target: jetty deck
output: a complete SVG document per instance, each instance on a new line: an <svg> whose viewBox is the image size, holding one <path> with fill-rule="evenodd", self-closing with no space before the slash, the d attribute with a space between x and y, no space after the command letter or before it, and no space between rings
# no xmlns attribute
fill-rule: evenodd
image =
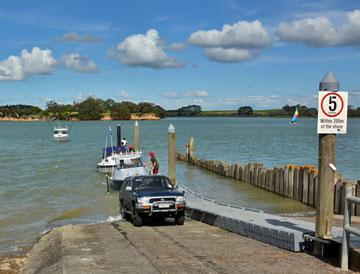
<svg viewBox="0 0 360 274"><path fill-rule="evenodd" d="M182 227L170 224L154 224L136 228L128 222L120 221L113 223L86 225L75 225L56 228L42 238L34 247L29 255L28 261L22 272L27 274L32 273L339 273L339 269L328 262L324 262L308 254L283 250L198 221L188 219Z"/></svg>
<svg viewBox="0 0 360 274"><path fill-rule="evenodd" d="M264 213L264 212L247 208L237 207L221 204L198 195L187 189L187 215L196 220L225 229L232 232L275 246L292 251L300 251L304 250L307 238L306 235L315 236L315 225L314 223L276 215ZM342 243L343 228L333 226L334 241L340 244ZM360 249L360 238L353 235L351 237L351 248Z"/></svg>

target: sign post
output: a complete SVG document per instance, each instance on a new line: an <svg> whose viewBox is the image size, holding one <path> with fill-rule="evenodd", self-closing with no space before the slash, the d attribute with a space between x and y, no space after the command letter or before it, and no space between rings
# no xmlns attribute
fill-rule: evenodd
<svg viewBox="0 0 360 274"><path fill-rule="evenodd" d="M347 112L348 92L333 92L319 91L318 118L318 123L317 134L346 134L347 124Z"/></svg>
<svg viewBox="0 0 360 274"><path fill-rule="evenodd" d="M336 169L336 134L345 134L347 123L347 92L338 92L340 85L333 74L329 71L320 83L319 94L318 117L317 132L319 135L319 151L318 164L319 168L318 179L319 184L317 196L316 213L316 220L315 237L323 239L332 239L334 192L334 173ZM323 247L322 243L317 241L314 247L314 254L323 256Z"/></svg>

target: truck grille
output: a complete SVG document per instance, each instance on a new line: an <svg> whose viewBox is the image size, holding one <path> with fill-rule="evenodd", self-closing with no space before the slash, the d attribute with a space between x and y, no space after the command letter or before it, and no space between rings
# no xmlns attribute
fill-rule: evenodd
<svg viewBox="0 0 360 274"><path fill-rule="evenodd" d="M150 203L159 202L163 202L161 201L168 202L168 201L175 202L176 200L176 198L173 198L165 197L163 198L152 198L150 199Z"/></svg>

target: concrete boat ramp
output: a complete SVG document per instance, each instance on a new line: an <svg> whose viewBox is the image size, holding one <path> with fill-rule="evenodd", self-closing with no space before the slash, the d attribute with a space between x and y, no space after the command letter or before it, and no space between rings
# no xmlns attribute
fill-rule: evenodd
<svg viewBox="0 0 360 274"><path fill-rule="evenodd" d="M193 219L188 219L183 226L176 226L171 219L166 222L146 224L141 227L135 227L125 220L109 223L86 225L73 225L56 228L45 235L36 243L28 255L28 261L20 273L177 273L339 273L338 261L325 262L304 252L288 252L302 250L305 244L304 233L312 233L314 229L314 224L285 217L281 217L250 209L233 207L217 203L188 191L187 195L188 207L187 215ZM341 234L341 228L334 230L335 234Z"/></svg>
<svg viewBox="0 0 360 274"><path fill-rule="evenodd" d="M314 235L315 227L314 223L298 220L292 218L269 214L257 210L222 204L201 196L182 186L186 192L187 198L187 215L193 219L222 228L229 231L263 242L270 245L293 251L303 251L308 240ZM334 241L340 244L342 243L342 237L343 229L339 227L333 227ZM351 248L360 249L360 241L359 237L352 236L351 241Z"/></svg>

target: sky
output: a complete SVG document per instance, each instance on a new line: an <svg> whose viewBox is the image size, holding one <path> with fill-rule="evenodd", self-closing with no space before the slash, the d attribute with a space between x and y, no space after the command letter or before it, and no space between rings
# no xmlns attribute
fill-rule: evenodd
<svg viewBox="0 0 360 274"><path fill-rule="evenodd" d="M116 101L153 102L167 109L174 109L191 104L198 104L205 110L235 109L246 104L256 109L268 109L297 104L316 106L318 85L328 70L332 70L340 84L340 89L349 92L349 105L360 107L360 1L321 0L317 1L286 0L260 1L213 0L151 1L144 0L120 1L115 0L93 1L78 0L46 1L0 0L0 105L11 104L30 104L45 107L47 101L54 100L60 103L78 102L90 96L103 99L111 98Z"/></svg>

